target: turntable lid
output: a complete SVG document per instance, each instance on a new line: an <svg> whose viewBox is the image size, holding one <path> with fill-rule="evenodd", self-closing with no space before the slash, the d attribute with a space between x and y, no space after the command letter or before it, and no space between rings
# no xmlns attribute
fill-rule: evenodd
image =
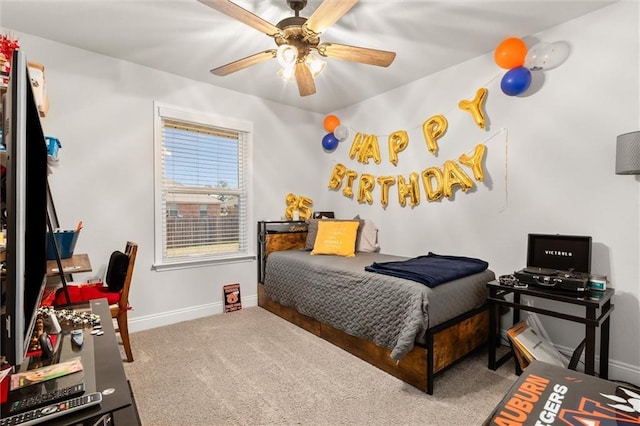
<svg viewBox="0 0 640 426"><path fill-rule="evenodd" d="M590 273L591 269L591 257L592 237L588 236L578 236L553 234L528 234L527 262L527 267L532 267L561 270L565 271L572 270L576 272Z"/></svg>

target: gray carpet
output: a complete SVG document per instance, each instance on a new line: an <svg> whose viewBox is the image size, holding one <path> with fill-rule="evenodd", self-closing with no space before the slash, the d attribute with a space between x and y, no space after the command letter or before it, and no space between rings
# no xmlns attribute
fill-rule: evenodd
<svg viewBox="0 0 640 426"><path fill-rule="evenodd" d="M480 425L516 379L511 361L495 372L488 370L486 350L481 350L436 378L434 396L429 396L323 340L258 307L250 307L236 312L223 314L131 334L135 362L125 364L125 371L131 382L143 425L392 425Z"/></svg>

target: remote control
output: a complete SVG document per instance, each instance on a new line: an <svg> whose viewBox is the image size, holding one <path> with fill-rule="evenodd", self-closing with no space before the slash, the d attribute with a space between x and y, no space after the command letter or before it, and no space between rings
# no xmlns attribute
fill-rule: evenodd
<svg viewBox="0 0 640 426"><path fill-rule="evenodd" d="M85 386L84 382L79 384L61 389L58 389L48 393L40 394L15 401L11 403L8 414L17 414L28 410L32 410L39 407L81 395L85 392Z"/></svg>
<svg viewBox="0 0 640 426"><path fill-rule="evenodd" d="M44 332L39 336L38 340L42 353L42 358L49 358L53 354L54 350L51 338L50 337L46 332Z"/></svg>
<svg viewBox="0 0 640 426"><path fill-rule="evenodd" d="M80 347L83 345L83 330L81 329L75 329L71 331L71 339L72 343Z"/></svg>
<svg viewBox="0 0 640 426"><path fill-rule="evenodd" d="M0 426L11 426L18 425L29 426L47 422L55 418L96 405L101 403L102 399L102 395L99 391L86 395L70 399L57 403L8 417L0 419Z"/></svg>

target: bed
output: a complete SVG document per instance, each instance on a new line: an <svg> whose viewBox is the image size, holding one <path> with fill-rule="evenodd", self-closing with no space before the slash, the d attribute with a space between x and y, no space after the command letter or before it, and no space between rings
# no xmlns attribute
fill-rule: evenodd
<svg viewBox="0 0 640 426"><path fill-rule="evenodd" d="M403 278L365 271L365 267L378 263L403 261L407 258L374 252L357 252L352 257L332 255L313 255L303 250L307 241L307 224L303 222L258 222L259 251L258 292L258 305L338 346L408 383L433 395L433 383L436 376L487 341L489 326L486 283L495 278L494 272L488 269L431 288L421 283Z"/></svg>

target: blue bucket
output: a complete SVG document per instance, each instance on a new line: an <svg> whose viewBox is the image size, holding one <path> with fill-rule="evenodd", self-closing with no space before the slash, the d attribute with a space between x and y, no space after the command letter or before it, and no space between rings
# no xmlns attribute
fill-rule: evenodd
<svg viewBox="0 0 640 426"><path fill-rule="evenodd" d="M71 230L66 230L62 231L57 231L54 233L61 260L72 257L79 234L79 231ZM54 246L51 238L51 234L47 232L47 259L52 260L56 259Z"/></svg>

